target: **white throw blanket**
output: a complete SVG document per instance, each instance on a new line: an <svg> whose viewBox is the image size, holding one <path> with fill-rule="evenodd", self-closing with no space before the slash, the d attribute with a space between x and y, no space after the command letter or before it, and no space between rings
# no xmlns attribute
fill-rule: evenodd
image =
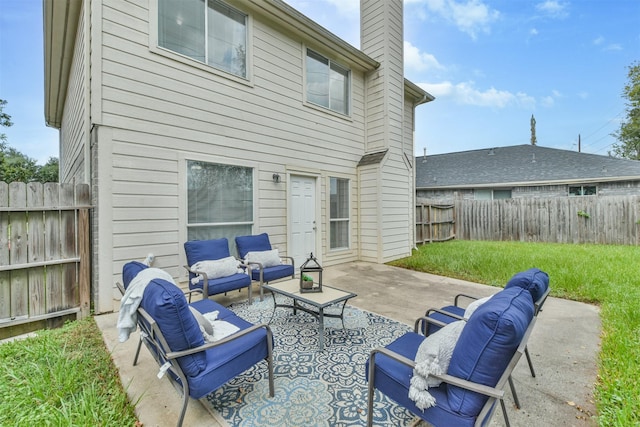
<svg viewBox="0 0 640 427"><path fill-rule="evenodd" d="M140 271L131 281L121 300L119 315L117 326L119 330L119 341L124 342L129 338L130 334L136 330L137 324L137 310L140 304L146 286L154 279L163 279L175 284L172 277L163 270L155 268L148 268Z"/></svg>
<svg viewBox="0 0 640 427"><path fill-rule="evenodd" d="M203 331L203 336L206 342L212 342L217 341L233 334L241 329L237 326L231 323L221 320L216 320L219 313L217 310L209 313L204 313L203 316L206 320L210 322L213 330L213 332L210 336Z"/></svg>
<svg viewBox="0 0 640 427"><path fill-rule="evenodd" d="M441 381L431 375L441 375L446 373L459 336L463 329L466 321L476 309L491 297L487 297L473 302L465 309L464 320L455 321L446 325L435 333L428 336L420 345L415 358L416 365L411 379L409 391L409 398L416 403L417 407L422 410L433 406L437 403L435 399L428 391L428 387L436 387L440 385Z"/></svg>

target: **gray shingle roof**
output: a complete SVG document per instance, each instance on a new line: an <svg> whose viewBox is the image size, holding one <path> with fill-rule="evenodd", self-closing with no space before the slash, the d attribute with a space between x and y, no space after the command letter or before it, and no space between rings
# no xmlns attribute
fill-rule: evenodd
<svg viewBox="0 0 640 427"><path fill-rule="evenodd" d="M622 159L599 155L550 148L526 144L514 146L502 147L426 156L416 156L416 188L464 188L482 186L521 185L540 185L552 183L562 183L599 181L640 180L640 161Z"/></svg>

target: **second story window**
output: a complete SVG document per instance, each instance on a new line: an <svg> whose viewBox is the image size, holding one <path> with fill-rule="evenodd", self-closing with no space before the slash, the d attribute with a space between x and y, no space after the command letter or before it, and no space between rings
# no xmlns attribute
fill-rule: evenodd
<svg viewBox="0 0 640 427"><path fill-rule="evenodd" d="M247 50L247 16L233 8L218 0L158 0L158 42L160 46L240 77L246 78Z"/></svg>
<svg viewBox="0 0 640 427"><path fill-rule="evenodd" d="M345 115L349 115L350 74L349 70L333 62L319 54L313 51L308 49L306 59L306 98L308 102L327 108L331 110Z"/></svg>

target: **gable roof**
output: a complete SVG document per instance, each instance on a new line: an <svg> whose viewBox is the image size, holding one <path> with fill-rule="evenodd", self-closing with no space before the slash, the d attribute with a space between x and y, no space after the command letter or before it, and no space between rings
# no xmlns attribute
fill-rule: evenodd
<svg viewBox="0 0 640 427"><path fill-rule="evenodd" d="M509 186L523 186L580 183L635 180L640 180L640 161L623 159L525 144L521 145L416 157L416 189L475 188Z"/></svg>

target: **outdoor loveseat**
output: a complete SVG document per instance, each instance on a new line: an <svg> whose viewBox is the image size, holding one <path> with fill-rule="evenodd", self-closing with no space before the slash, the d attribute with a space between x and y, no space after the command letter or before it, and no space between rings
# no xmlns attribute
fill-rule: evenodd
<svg viewBox="0 0 640 427"><path fill-rule="evenodd" d="M137 311L137 324L140 329L140 341L132 364L136 365L142 343L146 345L155 360L168 377L182 392L182 407L177 425L182 426L189 398L200 399L259 362L266 360L269 379L270 396L274 395L272 348L273 340L271 329L265 324L254 325L239 317L230 310L207 298L189 304L184 294L172 281L159 278L153 278L153 274L143 277L152 277L145 285ZM203 317L217 310L217 319L238 331L212 342L205 342L205 329ZM124 296L129 287L132 283L142 271L150 267L138 262L129 262L123 266L123 285L117 284Z"/></svg>

